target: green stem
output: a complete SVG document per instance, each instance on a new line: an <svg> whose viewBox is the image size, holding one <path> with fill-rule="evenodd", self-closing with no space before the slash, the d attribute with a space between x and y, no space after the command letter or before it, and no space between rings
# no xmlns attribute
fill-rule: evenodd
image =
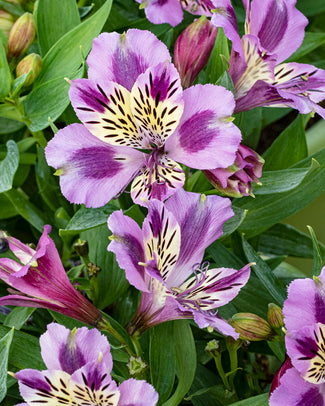
<svg viewBox="0 0 325 406"><path fill-rule="evenodd" d="M128 353L130 355L134 356L135 354L133 350L131 349L129 345L121 335L114 329L110 323L106 318L102 317L102 319L98 321L97 328L100 330L108 332L111 335L118 340Z"/></svg>
<svg viewBox="0 0 325 406"><path fill-rule="evenodd" d="M216 367L221 378L223 382L223 383L227 390L231 391L231 388L229 384L227 376L224 371L221 360L221 354L212 357L214 358Z"/></svg>
<svg viewBox="0 0 325 406"><path fill-rule="evenodd" d="M143 354L143 353L139 340L139 336L136 334L132 335L131 334L130 338L135 349L136 353L137 356L142 358Z"/></svg>

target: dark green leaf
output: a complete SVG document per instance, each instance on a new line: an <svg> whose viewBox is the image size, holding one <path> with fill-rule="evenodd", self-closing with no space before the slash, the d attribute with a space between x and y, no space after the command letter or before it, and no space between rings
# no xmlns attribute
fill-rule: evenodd
<svg viewBox="0 0 325 406"><path fill-rule="evenodd" d="M263 170L279 170L288 168L307 157L308 153L305 135L304 123L303 116L299 115L277 138L263 156L265 162Z"/></svg>
<svg viewBox="0 0 325 406"><path fill-rule="evenodd" d="M11 75L9 65L8 65L5 47L1 39L0 40L0 98L5 97L9 94L11 86Z"/></svg>
<svg viewBox="0 0 325 406"><path fill-rule="evenodd" d="M288 62L293 62L306 55L312 51L325 43L325 33L306 32L305 35L302 45L285 61Z"/></svg>
<svg viewBox="0 0 325 406"><path fill-rule="evenodd" d="M4 325L8 327L14 327L16 331L21 329L21 328L33 313L36 309L37 308L23 307L15 307L9 314L4 321Z"/></svg>
<svg viewBox="0 0 325 406"><path fill-rule="evenodd" d="M255 108L255 109L248 111L243 112L236 114L236 118L234 122L240 129L242 133L243 139L244 144L254 149L256 149L260 137L262 126L262 112L263 112L262 108Z"/></svg>
<svg viewBox="0 0 325 406"><path fill-rule="evenodd" d="M268 406L268 400L269 394L267 393L264 394L256 396L231 404L231 406Z"/></svg>
<svg viewBox="0 0 325 406"><path fill-rule="evenodd" d="M14 120L9 119L1 117L0 118L0 135L7 134L17 131L22 128L23 128L25 124L21 122Z"/></svg>
<svg viewBox="0 0 325 406"><path fill-rule="evenodd" d="M239 209L237 207L233 207L234 215L233 217L226 221L224 225L223 230L222 238L223 238L231 234L238 228L245 218L246 212L245 210Z"/></svg>
<svg viewBox="0 0 325 406"><path fill-rule="evenodd" d="M310 16L317 15L325 11L325 3L321 0L310 0L307 2L304 0L298 0L297 3L297 7L302 13L308 17Z"/></svg>
<svg viewBox="0 0 325 406"><path fill-rule="evenodd" d="M318 243L315 233L312 227L308 226L307 226L311 236L313 244L313 256L314 260L313 264L312 275L316 275L317 276L321 273L323 260L322 262L322 257L319 244Z"/></svg>
<svg viewBox="0 0 325 406"><path fill-rule="evenodd" d="M6 145L8 151L6 156L4 160L0 164L0 193L8 191L12 188L13 180L15 174L18 168L19 162L19 151L17 145L13 140L9 140Z"/></svg>
<svg viewBox="0 0 325 406"><path fill-rule="evenodd" d="M40 49L42 55L45 55L48 50L65 34L77 26L80 22L80 18L76 0L65 0L64 5L59 2L51 0L39 0L37 4L36 14L37 28ZM62 7L64 7L64 17L62 14Z"/></svg>
<svg viewBox="0 0 325 406"><path fill-rule="evenodd" d="M5 398L7 391L7 378L9 350L10 348L14 332L14 328L5 335L5 336L0 339L0 402Z"/></svg>
<svg viewBox="0 0 325 406"><path fill-rule="evenodd" d="M218 28L218 32L216 40L208 62L205 72L207 79L204 83L216 83L219 78L228 68L229 55L228 42L227 37L226 37L222 28Z"/></svg>
<svg viewBox="0 0 325 406"><path fill-rule="evenodd" d="M151 382L159 394L159 404L161 404L168 399L173 387L175 379L175 372L176 364L175 351L173 337L174 326L173 322L168 322L156 326L150 330L149 362L150 366Z"/></svg>

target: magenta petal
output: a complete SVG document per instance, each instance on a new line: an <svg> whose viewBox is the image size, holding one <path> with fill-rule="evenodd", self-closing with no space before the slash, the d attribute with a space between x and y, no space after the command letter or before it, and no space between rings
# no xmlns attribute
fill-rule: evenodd
<svg viewBox="0 0 325 406"><path fill-rule="evenodd" d="M47 330L40 338L40 342L42 357L48 369L55 369L64 371L71 374L88 363L97 361L101 354L104 363L108 372L112 370L112 358L110 352L110 347L106 337L97 330L84 327L78 329L74 332L57 323L52 323L47 326Z"/></svg>
<svg viewBox="0 0 325 406"><path fill-rule="evenodd" d="M263 48L271 53L277 54L277 58L278 63L282 62L292 54L301 44L305 34L304 29L308 22L305 16L295 8L296 0L253 0L251 7L250 34L258 37Z"/></svg>
<svg viewBox="0 0 325 406"><path fill-rule="evenodd" d="M272 393L269 399L269 406L276 406L288 405L292 406L323 406L324 404L323 385L314 385L304 380L300 375L295 368L292 368L287 370L280 380L280 385Z"/></svg>
<svg viewBox="0 0 325 406"><path fill-rule="evenodd" d="M225 320L219 316L217 315L209 315L209 314L193 310L192 312L194 317L194 320L199 327L201 328L205 328L209 326L226 336L230 336L234 338L234 339L238 339L239 335L231 325Z"/></svg>
<svg viewBox="0 0 325 406"><path fill-rule="evenodd" d="M182 4L183 9L194 15L202 15L211 16L212 14L211 10L215 8L211 0L180 0Z"/></svg>
<svg viewBox="0 0 325 406"><path fill-rule="evenodd" d="M108 251L114 252L120 267L125 270L128 281L138 289L142 291L148 291L148 285L149 281L143 266L139 265L139 261L143 263L146 261L143 243L143 235L142 231L136 222L129 217L124 215L122 211L115 211L108 219L108 228L113 232L112 241L108 247Z"/></svg>
<svg viewBox="0 0 325 406"><path fill-rule="evenodd" d="M167 281L168 286L178 286L184 282L193 272L193 266L201 263L206 248L214 241L221 236L224 222L233 216L233 212L231 208L231 203L229 199L216 196L212 196L202 197L200 194L187 192L180 188L173 196L166 201L165 206L167 210L173 213L181 228L181 246L179 256L175 268L178 271L170 275Z"/></svg>
<svg viewBox="0 0 325 406"><path fill-rule="evenodd" d="M183 17L183 11L179 0L166 0L162 1L153 0L149 0L148 4L145 9L146 16L151 23L157 24L168 23L174 27L182 21Z"/></svg>
<svg viewBox="0 0 325 406"><path fill-rule="evenodd" d="M45 150L47 160L49 164L57 169L62 173L60 177L60 185L63 193L69 201L76 203L83 203L88 207L99 207L104 205L125 187L136 174L141 166L143 161L143 154L135 149L126 147L116 147L105 143L94 136L83 126L79 124L72 124L59 131L55 136L48 144Z"/></svg>
<svg viewBox="0 0 325 406"><path fill-rule="evenodd" d="M165 148L169 153L171 158L188 166L199 169L211 169L230 166L234 162L236 154L241 138L240 130L229 119L233 112L235 106L235 102L231 92L222 87L208 84L206 85L199 85L189 88L184 91L184 111L179 124L173 135L166 141Z"/></svg>
<svg viewBox="0 0 325 406"><path fill-rule="evenodd" d="M118 388L120 392L119 406L155 406L158 401L158 394L153 387L153 386L144 381L131 378L122 382Z"/></svg>
<svg viewBox="0 0 325 406"><path fill-rule="evenodd" d="M99 37L94 40L92 49L87 59L87 63L89 67L88 74L89 79L97 83L109 81L113 81L123 86L130 91L138 76L146 71L148 67L153 66L166 61L170 61L170 56L167 48L155 35L148 31L133 29L129 29L126 33L121 35L117 33L102 33Z"/></svg>

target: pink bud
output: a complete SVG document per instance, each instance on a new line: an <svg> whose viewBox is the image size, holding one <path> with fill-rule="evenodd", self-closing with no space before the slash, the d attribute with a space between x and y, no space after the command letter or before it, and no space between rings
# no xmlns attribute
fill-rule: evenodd
<svg viewBox="0 0 325 406"><path fill-rule="evenodd" d="M24 54L29 48L33 42L36 34L36 26L33 17L32 13L26 13L19 17L12 27L9 34L8 43L8 55L9 59L13 58L17 58Z"/></svg>
<svg viewBox="0 0 325 406"><path fill-rule="evenodd" d="M217 32L217 28L211 24L209 20L204 16L202 16L187 27L179 36L176 41L174 49L174 63L180 75L183 88L186 88L192 85L196 77L199 73L206 65L208 61L216 39Z"/></svg>

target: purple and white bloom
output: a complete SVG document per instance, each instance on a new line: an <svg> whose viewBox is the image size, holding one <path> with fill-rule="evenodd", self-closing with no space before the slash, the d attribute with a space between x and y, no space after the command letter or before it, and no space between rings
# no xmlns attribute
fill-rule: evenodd
<svg viewBox="0 0 325 406"><path fill-rule="evenodd" d="M144 381L132 379L125 380L119 386L112 379L110 374L113 366L112 357L110 351L110 346L105 336L95 329L89 330L84 327L71 331L59 324L51 323L44 334L40 338L41 354L47 370L41 371L30 369L24 369L12 375L18 379L21 396L26 402L18 406L39 404L54 405L61 404L75 406L89 405L124 406L156 406L158 399L158 394L152 386Z"/></svg>
<svg viewBox="0 0 325 406"><path fill-rule="evenodd" d="M303 42L305 26L309 23L301 12L296 9L296 0L243 0L246 11L245 34L241 39L238 32L236 16L230 0L212 0L215 8L211 22L218 27L223 27L226 35L232 42L232 51L230 61L229 73L234 83L236 103L235 113L252 109L259 106L271 106L275 107L288 106L296 109L303 114L315 111L325 119L325 110L317 104L325 98L325 71L310 65L295 63L283 63Z"/></svg>
<svg viewBox="0 0 325 406"><path fill-rule="evenodd" d="M140 334L150 327L168 320L190 318L194 320L201 329L209 326L235 338L239 336L227 322L217 315L216 309L232 300L248 280L250 273L249 264L238 271L229 268L209 269L207 262L200 266L206 247L221 236L224 222L233 216L230 200L216 196L203 196L180 189L164 203L154 200L148 203L148 214L144 221L141 229L135 221L119 211L114 212L108 219L108 227L113 232L108 250L115 253L120 267L125 270L129 282L143 292L137 312L129 326L129 333Z"/></svg>
<svg viewBox="0 0 325 406"><path fill-rule="evenodd" d="M135 0L140 4L140 8L144 8L146 16L150 22L157 24L168 23L173 27L179 24L183 19L183 10L195 15L202 15L211 16L211 9L213 8L213 4L211 0Z"/></svg>
<svg viewBox="0 0 325 406"><path fill-rule="evenodd" d="M263 158L250 148L241 144L240 145L236 154L236 158L234 164L227 168L219 168L212 170L203 171L209 181L216 189L222 193L232 197L240 197L249 195L254 196L252 192L252 183L260 184L259 178L262 176L262 169L264 162Z"/></svg>
<svg viewBox="0 0 325 406"><path fill-rule="evenodd" d="M0 298L0 305L7 305L31 307L46 308L68 316L93 326L101 326L105 321L99 310L77 290L72 285L64 269L58 252L53 241L48 235L51 230L51 226L45 225L43 233L35 250L16 239L0 231L1 238L5 238L9 244L9 248L18 259L20 263L10 258L0 258L0 278L9 285L13 289L9 289L10 295L6 296Z"/></svg>
<svg viewBox="0 0 325 406"><path fill-rule="evenodd" d="M69 201L95 207L104 205L128 185L132 179L131 196L135 203L142 204L142 198L164 200L184 184L185 174L178 162L197 169L226 168L234 162L241 135L239 130L231 121L235 103L232 93L221 87L210 84L196 86L182 90L179 74L172 63L166 46L150 32L131 29L126 34L104 33L94 40L93 48L87 60L89 66L88 79L77 79L71 83L70 98L77 115L84 124L73 124L59 131L45 149L47 162L58 170L62 192Z"/></svg>
<svg viewBox="0 0 325 406"><path fill-rule="evenodd" d="M280 379L280 384L272 393L270 399L270 405L275 406L285 404L289 406L305 406L309 405L318 406L323 406L325 402L325 282L325 266L319 277L314 277L314 279L299 279L292 281L288 289L288 298L285 302L283 308L284 320L287 331L285 339L286 343L287 352L291 360L293 367L287 370ZM300 300L303 296L304 300Z"/></svg>

